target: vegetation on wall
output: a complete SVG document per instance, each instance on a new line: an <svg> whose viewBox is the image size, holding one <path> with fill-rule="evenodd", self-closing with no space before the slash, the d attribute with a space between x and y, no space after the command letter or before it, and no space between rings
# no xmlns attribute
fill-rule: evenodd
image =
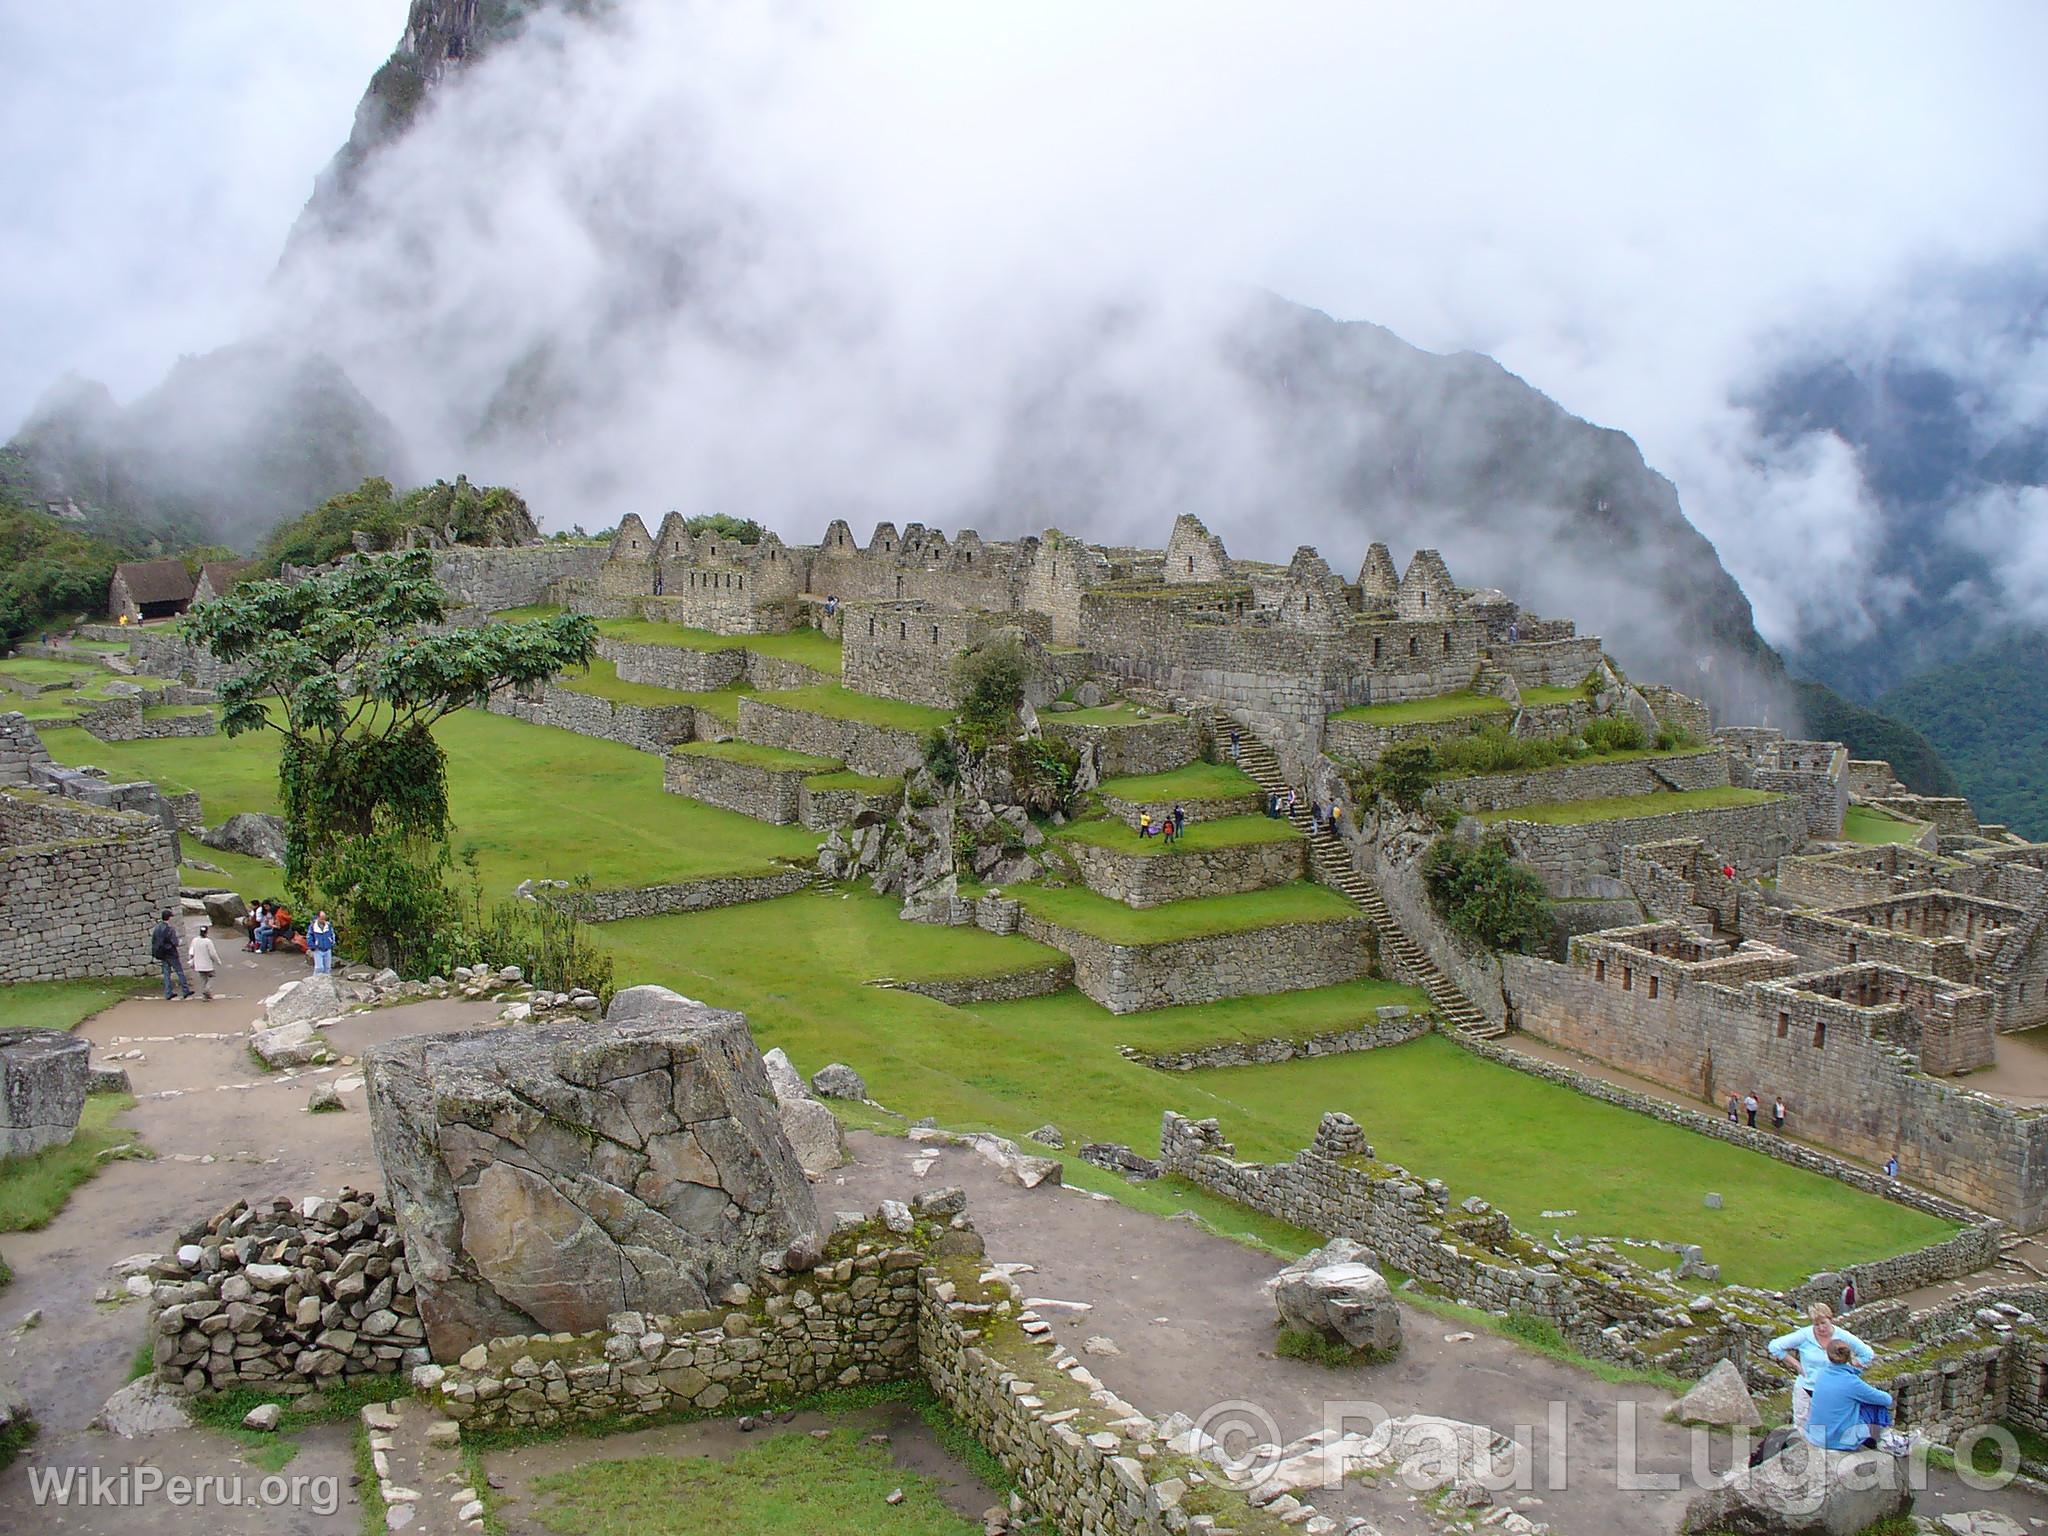
<svg viewBox="0 0 2048 1536"><path fill-rule="evenodd" d="M1463 938L1492 950L1537 954L1546 944L1549 932L1547 895L1535 874L1513 862L1503 839L1496 833L1472 844L1447 834L1438 838L1423 859L1422 875L1433 905L1449 926Z"/></svg>
<svg viewBox="0 0 2048 1536"><path fill-rule="evenodd" d="M373 476L300 517L280 524L263 543L258 562L266 572L275 572L285 563L301 566L323 565L354 551L356 533L364 534L374 550L387 551L401 546L414 529L430 530L438 539L452 536L456 543L481 546L517 545L539 538L538 526L522 496L506 486L476 486L460 475L453 483L441 481L400 493L384 478Z"/></svg>
<svg viewBox="0 0 2048 1536"><path fill-rule="evenodd" d="M685 520L685 528L692 536L725 538L746 545L758 544L766 529L758 521L736 517L725 513L699 514Z"/></svg>
<svg viewBox="0 0 2048 1536"><path fill-rule="evenodd" d="M957 728L964 743L979 750L1015 732L1029 666L1022 646L1014 638L998 637L960 654L953 662L952 676L959 707Z"/></svg>
<svg viewBox="0 0 2048 1536"><path fill-rule="evenodd" d="M1381 796L1405 810L1420 809L1431 787L1440 779L1483 774L1532 771L1595 758L1646 751L1683 751L1699 744L1681 728L1664 724L1651 741L1637 721L1624 716L1607 716L1590 719L1575 737L1517 737L1503 726L1489 725L1469 734L1437 740L1415 738L1388 746L1372 767L1353 771L1346 782L1363 804Z"/></svg>
<svg viewBox="0 0 2048 1536"><path fill-rule="evenodd" d="M39 511L0 502L0 644L11 643L38 630L58 617L78 613L101 614L105 610L110 580L118 557L112 546L73 529Z"/></svg>

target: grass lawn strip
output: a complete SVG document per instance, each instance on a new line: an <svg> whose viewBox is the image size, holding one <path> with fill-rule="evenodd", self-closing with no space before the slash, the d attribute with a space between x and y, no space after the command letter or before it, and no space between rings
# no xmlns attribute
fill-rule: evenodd
<svg viewBox="0 0 2048 1536"><path fill-rule="evenodd" d="M813 774L805 779L805 786L814 792L849 791L865 795L885 795L900 792L904 783L901 777L878 778L847 771Z"/></svg>
<svg viewBox="0 0 2048 1536"><path fill-rule="evenodd" d="M454 845L475 847L487 892L504 897L525 877L573 878L586 873L599 889L769 871L814 857L817 836L800 827L778 827L662 791L660 759L624 745L467 709L440 722L435 735L448 754ZM276 812L278 738L271 732L102 744L74 727L44 732L54 757L65 764L97 763L118 780L151 779L168 793L199 790L208 825L239 811Z"/></svg>
<svg viewBox="0 0 2048 1536"><path fill-rule="evenodd" d="M1130 704L1120 704L1079 708L1069 711L1045 711L1042 717L1048 724L1064 723L1082 725L1116 727L1155 724L1176 719L1174 715L1151 712L1141 716Z"/></svg>
<svg viewBox="0 0 2048 1536"><path fill-rule="evenodd" d="M1556 825L1577 824L1752 805L1785 798L1775 793L1736 787L1718 787L1705 789L1581 800L1531 803L1500 811L1473 813L1481 823L1514 821Z"/></svg>
<svg viewBox="0 0 2048 1536"><path fill-rule="evenodd" d="M1525 708L1540 708L1587 701L1583 689L1576 687L1547 686L1522 688L1519 695Z"/></svg>
<svg viewBox="0 0 2048 1536"><path fill-rule="evenodd" d="M98 1094L87 1097L76 1133L68 1143L25 1157L0 1159L0 1233L39 1230L58 1214L75 1188L89 1179L111 1160L100 1155L124 1146L134 1149L134 1155L142 1155L133 1134L115 1125L116 1117L134 1107L136 1101L126 1094Z"/></svg>
<svg viewBox="0 0 2048 1536"><path fill-rule="evenodd" d="M539 1521L561 1536L813 1536L820 1531L859 1531L868 1536L979 1536L981 1526L947 1508L933 1479L898 1463L886 1445L875 1445L855 1429L837 1427L820 1440L808 1434L780 1433L757 1439L725 1458L650 1456L590 1463L534 1480ZM900 1488L900 1502L884 1502Z"/></svg>
<svg viewBox="0 0 2048 1536"><path fill-rule="evenodd" d="M1358 721L1373 725L1395 725L1439 722L1514 712L1507 700L1466 691L1423 699L1359 706L1339 712L1332 719Z"/></svg>
<svg viewBox="0 0 2048 1536"><path fill-rule="evenodd" d="M0 661L0 673L27 683L39 686L64 686L102 675L102 669L95 664L28 657L10 657Z"/></svg>
<svg viewBox="0 0 2048 1536"><path fill-rule="evenodd" d="M838 760L805 754L774 747L741 741L712 743L689 743L673 749L677 755L707 757L751 765L775 771L823 775L836 772L843 766Z"/></svg>
<svg viewBox="0 0 2048 1536"><path fill-rule="evenodd" d="M641 619L599 619L599 634L628 643L665 645L705 652L745 649L763 657L800 664L825 673L838 674L842 666L840 641L809 628L776 633L729 636L690 627Z"/></svg>
<svg viewBox="0 0 2048 1536"><path fill-rule="evenodd" d="M1916 842L1925 833L1928 824L1905 820L1872 807L1852 805L1847 808L1844 818L1844 838L1850 841L1875 845Z"/></svg>
<svg viewBox="0 0 2048 1536"><path fill-rule="evenodd" d="M836 719L855 721L886 728L928 732L946 724L952 717L949 711L857 692L835 684L774 691L755 695L761 703Z"/></svg>
<svg viewBox="0 0 2048 1536"><path fill-rule="evenodd" d="M1018 886L1010 891L1029 911L1046 920L1111 943L1146 944L1260 929L1284 924L1360 919L1357 906L1333 890L1306 881L1256 891L1173 902L1137 910L1079 887Z"/></svg>
<svg viewBox="0 0 2048 1536"><path fill-rule="evenodd" d="M26 1028L72 1029L79 1023L119 1001L148 994L157 985L152 978L111 978L45 982L20 982L0 986L0 1030Z"/></svg>
<svg viewBox="0 0 2048 1536"><path fill-rule="evenodd" d="M1102 794L1132 803L1168 800L1202 801L1231 799L1259 793L1257 784L1233 764L1197 762L1181 768L1158 774L1120 777L1104 781L1099 787Z"/></svg>
<svg viewBox="0 0 2048 1536"><path fill-rule="evenodd" d="M1142 857L1167 857L1186 851L1288 842L1301 836L1288 820L1250 814L1189 824L1182 836L1170 843L1162 837L1140 839L1123 821L1104 817L1075 822L1055 832L1056 839L1099 846Z"/></svg>

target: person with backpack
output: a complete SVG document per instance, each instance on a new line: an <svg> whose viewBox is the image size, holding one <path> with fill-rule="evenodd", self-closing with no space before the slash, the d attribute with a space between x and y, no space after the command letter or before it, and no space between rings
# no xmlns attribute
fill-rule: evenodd
<svg viewBox="0 0 2048 1536"><path fill-rule="evenodd" d="M216 947L209 936L210 924L202 923L189 946L189 958L191 970L199 979L201 1000L212 1000L211 988L215 974L219 967L219 957Z"/></svg>
<svg viewBox="0 0 2048 1536"><path fill-rule="evenodd" d="M165 1000L174 1000L173 981L174 976L184 998L193 997L193 991L186 975L180 951L181 947L176 928L172 924L170 910L162 910L158 923L152 933L150 954L161 965Z"/></svg>

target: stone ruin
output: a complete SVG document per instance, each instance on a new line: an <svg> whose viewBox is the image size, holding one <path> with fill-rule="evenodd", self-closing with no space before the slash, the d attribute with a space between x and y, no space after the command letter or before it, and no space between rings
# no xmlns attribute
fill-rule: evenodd
<svg viewBox="0 0 2048 1536"><path fill-rule="evenodd" d="M69 1142L76 1130L90 1086L89 1041L58 1029L32 1029L0 1033L0 1158L28 1156Z"/></svg>
<svg viewBox="0 0 2048 1536"><path fill-rule="evenodd" d="M428 1342L435 1357L447 1361L494 1337L541 1332L587 1333L618 1312L679 1313L705 1309L768 1262L799 1270L813 1265L824 1248L817 1208L743 1015L714 1010L659 987L635 987L617 995L605 1019L549 1029L416 1036L376 1046L364 1056L375 1147L405 1244Z"/></svg>

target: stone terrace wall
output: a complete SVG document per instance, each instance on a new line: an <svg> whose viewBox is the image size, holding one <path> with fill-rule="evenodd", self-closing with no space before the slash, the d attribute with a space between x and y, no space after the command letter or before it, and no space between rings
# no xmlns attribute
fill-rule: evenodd
<svg viewBox="0 0 2048 1536"><path fill-rule="evenodd" d="M1097 894L1141 909L1179 900L1251 891L1301 880L1307 873L1307 843L1297 835L1281 841L1214 848L1165 847L1159 839L1147 839L1145 846L1155 851L1144 853L1103 846L1077 839L1058 839L1058 846L1074 858L1088 887Z"/></svg>
<svg viewBox="0 0 2048 1536"><path fill-rule="evenodd" d="M132 660L136 670L151 676L175 679L203 688L216 688L236 675L242 669L217 661L208 651L188 641L180 631L174 629L130 626L118 630L116 635L129 641Z"/></svg>
<svg viewBox="0 0 2048 1536"><path fill-rule="evenodd" d="M1360 719L1330 718L1327 723L1325 749L1333 758L1365 765L1373 765L1388 748L1403 741L1424 739L1438 741L1470 735L1490 724L1506 726L1516 718L1511 711L1443 720L1382 725Z"/></svg>
<svg viewBox="0 0 2048 1536"><path fill-rule="evenodd" d="M1118 1047L1125 1058L1156 1070L1181 1072L1221 1067L1276 1064L1300 1058L1357 1053L1409 1043L1433 1031L1435 1020L1430 1012L1415 1013L1405 1006L1391 1005L1376 1009L1374 1022L1350 1029L1323 1033L1296 1040L1227 1041L1196 1049L1150 1054L1130 1046Z"/></svg>
<svg viewBox="0 0 2048 1536"><path fill-rule="evenodd" d="M1694 1097L1755 1090L1764 1101L1783 1093L1794 1131L1874 1164L1897 1152L1907 1176L1972 1209L1988 1212L2027 1232L2048 1224L2048 1113L2025 1111L1918 1072L1911 1055L1886 1041L1860 1038L1836 1026L1815 1046L1814 1025L1796 996L1785 1004L1785 1034L1778 1034L1771 1012L1738 988L1690 980L1681 965L1632 957L1633 985L1624 991L1617 963L1601 981L1582 968L1517 957L1506 964L1507 989L1520 1026L1532 1034ZM1662 983L1653 999L1648 982L1654 972Z"/></svg>
<svg viewBox="0 0 2048 1536"><path fill-rule="evenodd" d="M451 606L470 606L490 611L531 606L554 601L553 586L561 580L588 578L604 563L608 549L602 544L549 544L496 548L461 548L438 550L432 556L435 577L450 594Z"/></svg>
<svg viewBox="0 0 2048 1536"><path fill-rule="evenodd" d="M1553 896L1603 895L1618 873L1622 849L1630 845L1692 837L1704 841L1746 877L1772 872L1781 857L1800 848L1806 838L1806 817L1801 801L1782 798L1719 808L1682 810L1654 816L1617 818L1584 823L1554 824L1504 819L1492 824L1504 837L1513 856L1536 873Z"/></svg>
<svg viewBox="0 0 2048 1536"><path fill-rule="evenodd" d="M694 881L630 887L550 892L548 898L570 907L586 922L607 922L674 913L706 910L777 898L803 889L809 882L810 870L798 868L771 874L710 877Z"/></svg>
<svg viewBox="0 0 2048 1536"><path fill-rule="evenodd" d="M1014 1001L1056 993L1073 985L1073 962L1064 959L1055 963L1008 973L928 980L875 982L869 984L916 994L956 1007Z"/></svg>
<svg viewBox="0 0 2048 1536"><path fill-rule="evenodd" d="M1072 723L1056 712L1040 711L1039 720L1042 733L1050 739L1071 741L1077 749L1092 745L1096 748L1098 771L1102 778L1153 774L1181 768L1195 761L1201 750L1200 731L1192 720L1175 716L1115 726Z"/></svg>
<svg viewBox="0 0 2048 1536"><path fill-rule="evenodd" d="M31 783L33 768L50 765L51 759L48 749L25 716L17 712L0 713L0 786Z"/></svg>
<svg viewBox="0 0 2048 1536"><path fill-rule="evenodd" d="M1288 924L1146 945L1119 945L1039 918L1027 908L1019 914L1018 933L1062 951L1073 959L1077 989L1114 1014L1334 985L1370 975L1373 959L1370 923L1364 918Z"/></svg>
<svg viewBox="0 0 2048 1536"><path fill-rule="evenodd" d="M621 681L690 692L719 690L745 680L747 653L737 648L713 651L700 651L678 646L627 642L600 636L596 648L598 656L613 662Z"/></svg>
<svg viewBox="0 0 2048 1536"><path fill-rule="evenodd" d="M160 910L177 907L177 835L155 819L126 812L99 809L17 787L0 791L0 981L48 980L113 975L146 975L157 969L148 952L148 937Z"/></svg>
<svg viewBox="0 0 2048 1536"><path fill-rule="evenodd" d="M793 824L800 820L803 778L820 770L810 768L782 769L695 752L673 752L664 759L663 788L669 793L683 795L775 825Z"/></svg>
<svg viewBox="0 0 2048 1536"><path fill-rule="evenodd" d="M1100 797L1101 805L1108 814L1122 821L1135 831L1143 813L1149 812L1158 826L1177 804L1184 809L1188 823L1216 820L1264 811L1266 798L1259 792L1254 790L1243 795L1216 800L1184 799L1180 800L1130 801L1104 792Z"/></svg>
<svg viewBox="0 0 2048 1536"><path fill-rule="evenodd" d="M1533 803L1637 796L1676 790L1686 791L1727 786L1730 782L1728 758L1719 748L1671 756L1574 763L1541 770L1441 779L1435 786L1436 793L1467 813L1502 810Z"/></svg>
<svg viewBox="0 0 2048 1536"><path fill-rule="evenodd" d="M906 775L923 764L923 736L919 732L807 713L775 705L770 697L742 696L739 701L738 736L747 741L841 761L853 772L870 777L888 778Z"/></svg>
<svg viewBox="0 0 2048 1536"><path fill-rule="evenodd" d="M1577 686L1602 663L1601 640L1597 637L1575 637L1548 641L1525 641L1505 646L1495 645L1490 652L1492 662L1512 675L1519 688Z"/></svg>
<svg viewBox="0 0 2048 1536"><path fill-rule="evenodd" d="M697 711L689 705L646 706L613 701L550 683L543 686L539 700L523 697L514 688L494 692L487 705L489 712L627 745L645 752L664 753L670 746L694 740L697 732Z"/></svg>
<svg viewBox="0 0 2048 1536"><path fill-rule="evenodd" d="M111 699L78 713L77 722L87 733L104 742L209 736L219 734L218 718L210 708L200 713L149 716L144 706L153 706L156 701L144 697L125 696Z"/></svg>

